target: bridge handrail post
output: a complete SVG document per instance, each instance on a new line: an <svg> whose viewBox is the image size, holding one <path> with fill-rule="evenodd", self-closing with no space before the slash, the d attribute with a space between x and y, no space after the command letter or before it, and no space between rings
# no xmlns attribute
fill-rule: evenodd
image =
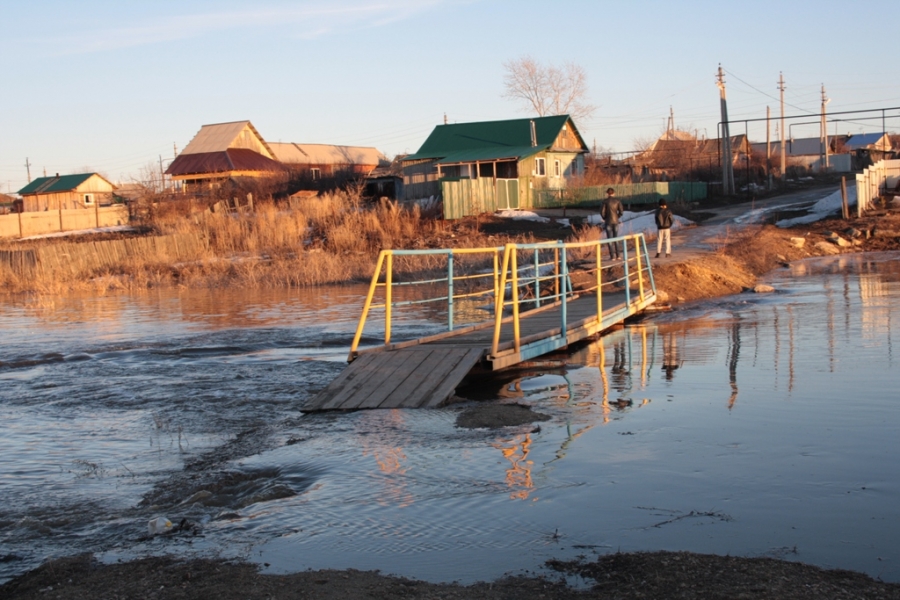
<svg viewBox="0 0 900 600"><path fill-rule="evenodd" d="M358 347L364 328L367 317L381 273L382 268L384 264L386 255L391 251L382 250L379 255L364 305L351 346L348 358L348 362L352 361L356 356Z"/></svg>
<svg viewBox="0 0 900 600"><path fill-rule="evenodd" d="M534 247L534 282L535 304L536 308L540 307L540 287L539 270L540 266L539 255L539 249Z"/></svg>
<svg viewBox="0 0 900 600"><path fill-rule="evenodd" d="M452 249L448 253L448 331L453 331L454 325L453 321L454 301L454 257Z"/></svg>
<svg viewBox="0 0 900 600"><path fill-rule="evenodd" d="M646 238L641 234L641 240L645 257L647 257L648 269L648 273L649 283L652 291L655 296L656 290L655 282L652 269L650 266L649 256L649 252L647 246Z"/></svg>
<svg viewBox="0 0 900 600"><path fill-rule="evenodd" d="M636 259L636 266L638 278L639 294L640 301L643 302L645 298L643 279L643 272L641 256L640 242L639 235L634 235L634 244Z"/></svg>
<svg viewBox="0 0 900 600"><path fill-rule="evenodd" d="M569 292L568 285L567 253L565 244L562 244L561 249L561 269L565 291L562 295L561 312L561 334L565 344L567 340L567 300Z"/></svg>
<svg viewBox="0 0 900 600"><path fill-rule="evenodd" d="M386 259L385 302L385 345L390 344L392 315L392 265L393 251L389 251Z"/></svg>
<svg viewBox="0 0 900 600"><path fill-rule="evenodd" d="M492 355L496 355L498 351L503 317L505 291L508 278L507 275L510 262L511 249L515 249L515 244L509 243L505 245L502 267L500 274L500 280L495 298L495 321L494 334L492 344Z"/></svg>
<svg viewBox="0 0 900 600"><path fill-rule="evenodd" d="M494 293L495 305L495 317L496 315L496 301L500 294L500 282L499 259L499 252L495 249L493 256L493 271L494 269L493 278Z"/></svg>
<svg viewBox="0 0 900 600"><path fill-rule="evenodd" d="M602 327L602 242L598 239L596 246L596 269L597 301L597 318L598 326Z"/></svg>
<svg viewBox="0 0 900 600"><path fill-rule="evenodd" d="M560 295L560 291L559 254L559 248L554 246L554 296L558 299Z"/></svg>
<svg viewBox="0 0 900 600"><path fill-rule="evenodd" d="M628 245L623 242L623 256L624 278L626 301L626 306L630 308L631 303L630 284L629 259L628 256Z"/></svg>
<svg viewBox="0 0 900 600"><path fill-rule="evenodd" d="M512 244L511 261L511 270L513 278L512 285L512 298L513 320L514 348L516 353L520 352L520 335L519 312L518 276L517 257L517 247Z"/></svg>

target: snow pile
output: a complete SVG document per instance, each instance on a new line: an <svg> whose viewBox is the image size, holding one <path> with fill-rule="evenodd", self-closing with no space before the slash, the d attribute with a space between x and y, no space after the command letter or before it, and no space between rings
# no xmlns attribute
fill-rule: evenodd
<svg viewBox="0 0 900 600"><path fill-rule="evenodd" d="M543 223L549 223L550 219L546 217L543 217L532 211L520 210L503 210L496 213L496 216L503 218L508 218L514 220L525 220Z"/></svg>
<svg viewBox="0 0 900 600"><path fill-rule="evenodd" d="M818 201L809 210L809 214L794 218L779 221L775 224L781 228L790 227L794 225L812 223L823 219L836 211L840 210L842 206L842 199L840 189L830 195ZM847 187L848 206L852 206L856 204L857 198L856 187Z"/></svg>

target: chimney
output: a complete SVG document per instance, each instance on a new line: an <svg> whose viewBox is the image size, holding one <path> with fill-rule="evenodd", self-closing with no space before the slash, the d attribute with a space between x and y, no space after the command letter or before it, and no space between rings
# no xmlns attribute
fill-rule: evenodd
<svg viewBox="0 0 900 600"><path fill-rule="evenodd" d="M536 127L534 120L530 120L530 124L531 146L536 148L537 144Z"/></svg>

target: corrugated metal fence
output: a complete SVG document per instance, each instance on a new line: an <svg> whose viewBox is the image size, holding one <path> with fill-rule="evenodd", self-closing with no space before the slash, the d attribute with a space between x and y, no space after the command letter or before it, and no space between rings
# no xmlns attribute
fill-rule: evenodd
<svg viewBox="0 0 900 600"><path fill-rule="evenodd" d="M20 276L31 277L39 274L57 276L80 276L127 263L137 257L146 262L158 261L189 260L199 258L207 251L207 240L199 234L173 234L168 236L141 237L93 242L55 244L20 250L0 250L0 264Z"/></svg>

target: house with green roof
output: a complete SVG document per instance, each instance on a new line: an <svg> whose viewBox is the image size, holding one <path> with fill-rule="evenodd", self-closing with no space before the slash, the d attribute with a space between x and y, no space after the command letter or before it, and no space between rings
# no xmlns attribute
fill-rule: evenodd
<svg viewBox="0 0 900 600"><path fill-rule="evenodd" d="M97 173L86 173L82 174L58 175L37 178L18 191L23 200L23 212L34 212L52 210L93 209L98 206L112 204L112 197L115 186Z"/></svg>
<svg viewBox="0 0 900 600"><path fill-rule="evenodd" d="M521 119L437 125L418 151L402 158L404 198L411 199L442 195L445 218L454 218L502 209L533 207L534 189L565 189L572 179L584 174L584 156L589 150L570 117L565 115Z"/></svg>

